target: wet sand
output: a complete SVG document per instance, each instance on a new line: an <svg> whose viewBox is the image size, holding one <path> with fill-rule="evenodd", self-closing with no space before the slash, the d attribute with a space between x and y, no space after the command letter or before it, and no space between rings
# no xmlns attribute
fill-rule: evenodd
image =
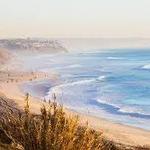
<svg viewBox="0 0 150 150"><path fill-rule="evenodd" d="M66 110L67 113L71 115L79 115L80 117L80 123L84 125L84 124L88 121L90 127L103 132L103 136L118 143L126 144L135 146L136 145L150 145L150 131L148 131L141 129L128 126L119 124L106 120L102 118L93 117L88 115L76 113L69 110ZM21 108L25 107L24 106L25 93L22 92L20 88L24 83L39 80L49 79L50 80L55 80L56 78L55 76L51 75L46 75L48 74L37 72L39 73L27 72L28 73L22 72L15 72L17 73L11 72L0 72L0 95L1 97L3 93L7 98L14 100L17 105ZM43 100L38 99L34 97L30 96L30 103L31 111L34 113L38 113L40 112L40 108L43 102L42 103Z"/></svg>

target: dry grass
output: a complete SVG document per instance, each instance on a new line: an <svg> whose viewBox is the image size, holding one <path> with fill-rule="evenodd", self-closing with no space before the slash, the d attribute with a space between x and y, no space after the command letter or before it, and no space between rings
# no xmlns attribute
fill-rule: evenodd
<svg viewBox="0 0 150 150"><path fill-rule="evenodd" d="M47 107L43 105L41 109L41 114L39 115L35 115L30 113L29 100L29 96L27 93L26 99L26 103L23 114L22 112L13 114L12 112L7 114L1 123L2 124L2 128L7 132L9 136L13 139L14 143L18 143L20 145L26 150L93 150L104 149L106 146L109 147L113 145L108 143L103 142L103 140L101 136L102 133L97 132L89 128L87 127L89 126L81 127L79 124L79 120L78 116L67 116L64 111L62 106L58 105L55 101L53 102L49 102L49 103L48 107Z"/></svg>
<svg viewBox="0 0 150 150"><path fill-rule="evenodd" d="M40 115L30 114L29 98L28 93L25 100L26 104L23 112L13 113L9 110L7 114L1 121L1 127L9 136L13 141L13 145L11 149L37 150L117 150L122 149L121 147L117 148L114 143L103 139L102 137L102 133L96 131L89 128L88 125L84 126L79 126L79 120L78 116L67 116L64 111L62 106L57 104L54 96L54 102L49 102L49 106L42 106ZM5 150L10 148L4 148ZM2 148L1 146L0 144L0 148ZM127 148L122 148L125 149Z"/></svg>

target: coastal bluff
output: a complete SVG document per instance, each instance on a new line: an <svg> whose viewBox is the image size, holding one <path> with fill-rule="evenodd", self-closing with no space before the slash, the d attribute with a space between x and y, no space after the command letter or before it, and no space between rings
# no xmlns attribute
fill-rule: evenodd
<svg viewBox="0 0 150 150"><path fill-rule="evenodd" d="M13 51L26 51L33 52L50 53L67 52L67 50L60 41L52 39L39 39L27 38L25 39L20 38L16 39L1 39L0 42L0 49L5 49Z"/></svg>

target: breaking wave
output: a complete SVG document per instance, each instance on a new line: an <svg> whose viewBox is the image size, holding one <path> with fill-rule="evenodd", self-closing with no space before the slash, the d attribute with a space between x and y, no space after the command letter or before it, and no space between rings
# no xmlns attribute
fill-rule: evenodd
<svg viewBox="0 0 150 150"><path fill-rule="evenodd" d="M143 69L149 70L150 68L150 64L145 64L147 65L142 66L142 70Z"/></svg>

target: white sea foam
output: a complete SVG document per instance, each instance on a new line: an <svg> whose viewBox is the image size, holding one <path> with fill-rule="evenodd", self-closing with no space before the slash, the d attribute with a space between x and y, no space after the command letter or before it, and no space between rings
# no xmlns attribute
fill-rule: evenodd
<svg viewBox="0 0 150 150"><path fill-rule="evenodd" d="M108 105L112 106L116 108L120 108L119 107L117 104L111 103L113 102L109 99L101 100L103 99L97 99L96 101L99 103Z"/></svg>
<svg viewBox="0 0 150 150"><path fill-rule="evenodd" d="M98 81L96 80L102 81L107 77L104 76L99 76L98 78L86 79L73 82L64 83L56 86L52 87L49 92L48 92L46 97L48 98L52 96L52 95L54 92L57 96L57 94L61 94L63 92L64 88L67 88L75 86L87 85L92 83L93 82Z"/></svg>
<svg viewBox="0 0 150 150"><path fill-rule="evenodd" d="M123 113L135 113L143 115L150 115L149 113L145 113L145 111L143 111L143 109L137 106L133 106L135 107L127 105L126 106L120 103L121 104L117 103L119 104L114 103L110 100L105 100L97 99L98 104L99 103L108 105L114 107L118 109L117 111Z"/></svg>
<svg viewBox="0 0 150 150"><path fill-rule="evenodd" d="M131 106L123 106L125 107L121 107L118 111L120 112L127 113L135 113L143 115L150 115L150 113L146 111L139 107L133 106L135 107Z"/></svg>
<svg viewBox="0 0 150 150"><path fill-rule="evenodd" d="M120 57L107 57L107 59L112 60L121 60L125 58Z"/></svg>
<svg viewBox="0 0 150 150"><path fill-rule="evenodd" d="M149 70L150 68L150 64L147 64L143 66L142 69L146 69Z"/></svg>
<svg viewBox="0 0 150 150"><path fill-rule="evenodd" d="M66 87L71 86L79 85L88 84L97 80L98 79L99 80L103 80L107 77L103 76L99 76L96 80L95 78L90 79L86 79L73 82L66 83L56 86L58 88Z"/></svg>
<svg viewBox="0 0 150 150"><path fill-rule="evenodd" d="M46 97L49 98L53 93L58 94L62 93L63 89L67 87L67 88L70 87L79 85L83 85L90 84L90 83L95 81L95 79L86 79L88 80L83 80L72 82L61 84L57 86L52 87L49 92L48 92Z"/></svg>
<svg viewBox="0 0 150 150"><path fill-rule="evenodd" d="M128 113L138 113L142 114L142 110L139 108L128 106L124 106L118 110L119 112Z"/></svg>
<svg viewBox="0 0 150 150"><path fill-rule="evenodd" d="M64 68L78 68L83 67L79 64L72 64L74 65L69 65Z"/></svg>
<svg viewBox="0 0 150 150"><path fill-rule="evenodd" d="M81 80L73 82L71 82L64 84L60 85L61 87L72 86L84 84L88 84L96 80L94 79L88 79L86 80Z"/></svg>
<svg viewBox="0 0 150 150"><path fill-rule="evenodd" d="M99 76L97 79L101 81L102 81L107 77L105 76Z"/></svg>

